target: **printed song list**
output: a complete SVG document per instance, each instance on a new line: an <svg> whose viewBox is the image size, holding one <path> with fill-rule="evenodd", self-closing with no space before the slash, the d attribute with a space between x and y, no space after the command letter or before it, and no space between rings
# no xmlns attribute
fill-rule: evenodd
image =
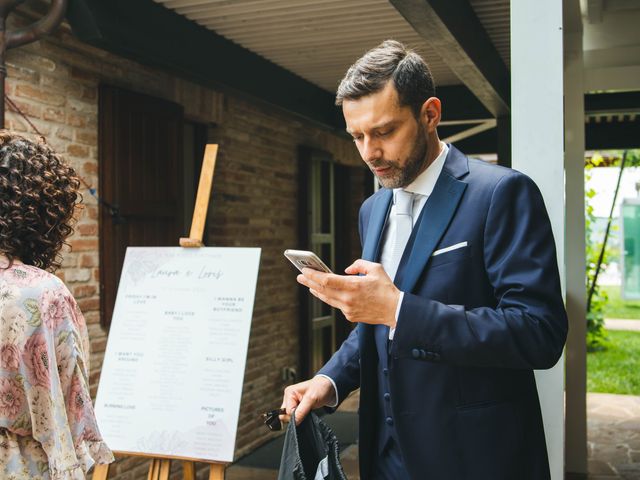
<svg viewBox="0 0 640 480"><path fill-rule="evenodd" d="M96 412L101 430L108 444L116 451L162 455L228 462L232 461L260 256L260 250L249 248L136 248L128 248L123 268L96 403Z"/></svg>

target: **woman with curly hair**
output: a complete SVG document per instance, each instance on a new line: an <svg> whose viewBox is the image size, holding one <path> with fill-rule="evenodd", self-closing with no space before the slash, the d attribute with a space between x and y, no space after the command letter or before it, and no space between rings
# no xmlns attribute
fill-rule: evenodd
<svg viewBox="0 0 640 480"><path fill-rule="evenodd" d="M47 144L34 142L5 130L0 130L0 478L16 480L29 479L84 479L87 471L96 463L111 463L113 455L102 439L97 426L89 392L89 343L87 327L76 302L64 284L52 273L60 264L59 251L73 230L74 212L79 200L79 177Z"/></svg>

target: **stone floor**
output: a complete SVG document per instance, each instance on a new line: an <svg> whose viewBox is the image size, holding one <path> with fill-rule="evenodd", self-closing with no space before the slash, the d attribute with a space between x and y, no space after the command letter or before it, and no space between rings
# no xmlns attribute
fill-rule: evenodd
<svg viewBox="0 0 640 480"><path fill-rule="evenodd" d="M587 476L568 476L566 480L640 480L640 397L636 396L589 393L587 397L588 419L588 440L589 472ZM232 465L227 471L226 480L277 480L277 470L242 467L238 465ZM358 470L357 445L349 445L341 454L342 463L348 478L352 480L360 480ZM359 399L357 394L347 399L341 406L342 411L356 412Z"/></svg>
<svg viewBox="0 0 640 480"><path fill-rule="evenodd" d="M588 433L589 480L607 480L611 479L640 480L640 396L605 394L589 393L587 397Z"/></svg>
<svg viewBox="0 0 640 480"><path fill-rule="evenodd" d="M636 331L640 331L640 320L626 319L605 319L605 328L608 330L619 330Z"/></svg>

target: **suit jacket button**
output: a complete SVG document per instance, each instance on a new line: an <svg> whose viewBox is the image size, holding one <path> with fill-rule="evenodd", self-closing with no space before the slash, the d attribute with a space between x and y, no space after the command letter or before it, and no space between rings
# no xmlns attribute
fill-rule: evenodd
<svg viewBox="0 0 640 480"><path fill-rule="evenodd" d="M390 393L385 393L383 396L384 400L389 401L390 401L391 397Z"/></svg>
<svg viewBox="0 0 640 480"><path fill-rule="evenodd" d="M394 422L393 421L392 417L386 417L385 422L387 425L392 426Z"/></svg>
<svg viewBox="0 0 640 480"><path fill-rule="evenodd" d="M416 359L420 358L420 350L418 349L413 349L412 352L412 356L415 360Z"/></svg>

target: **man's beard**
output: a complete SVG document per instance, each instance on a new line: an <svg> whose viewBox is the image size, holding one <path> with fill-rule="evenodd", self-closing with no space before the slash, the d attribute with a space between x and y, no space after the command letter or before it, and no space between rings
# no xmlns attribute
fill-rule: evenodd
<svg viewBox="0 0 640 480"><path fill-rule="evenodd" d="M374 173L382 186L386 188L403 188L411 184L424 169L427 159L427 138L419 133L417 133L415 145L403 167L401 167L399 161L380 159L368 164L371 169L377 168L390 167L390 173L384 176L379 176Z"/></svg>

